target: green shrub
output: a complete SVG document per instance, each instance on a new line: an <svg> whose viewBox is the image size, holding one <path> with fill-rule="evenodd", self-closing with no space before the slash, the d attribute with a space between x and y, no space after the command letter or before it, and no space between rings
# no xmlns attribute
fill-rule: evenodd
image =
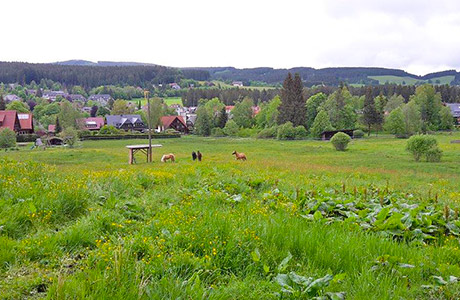
<svg viewBox="0 0 460 300"><path fill-rule="evenodd" d="M176 133L180 133L180 132L172 128L169 128L165 130L164 133L171 134ZM148 129L147 132L148 134Z"/></svg>
<svg viewBox="0 0 460 300"><path fill-rule="evenodd" d="M295 127L295 138L298 139L303 139L307 137L308 133L304 126L300 126L302 125Z"/></svg>
<svg viewBox="0 0 460 300"><path fill-rule="evenodd" d="M356 138L363 138L365 133L361 130L359 129L354 131L353 132L353 137Z"/></svg>
<svg viewBox="0 0 460 300"><path fill-rule="evenodd" d="M237 135L239 130L239 126L237 125L235 121L231 120L228 120L223 130L225 134L226 135L231 136L235 136Z"/></svg>
<svg viewBox="0 0 460 300"><path fill-rule="evenodd" d="M410 152L414 157L415 161L420 161L420 158L424 155L430 150L434 148L437 148L437 141L434 137L426 135L414 135L407 141L406 150Z"/></svg>
<svg viewBox="0 0 460 300"><path fill-rule="evenodd" d="M263 139L264 138L274 138L277 136L277 132L278 128L277 126L272 126L274 127L265 128L262 130L257 134L257 138Z"/></svg>
<svg viewBox="0 0 460 300"><path fill-rule="evenodd" d="M337 151L345 151L348 145L348 144L351 140L350 136L342 132L338 132L331 138L331 142Z"/></svg>
<svg viewBox="0 0 460 300"><path fill-rule="evenodd" d="M35 142L38 137L38 135L36 134L21 134L16 136L16 142Z"/></svg>
<svg viewBox="0 0 460 300"><path fill-rule="evenodd" d="M211 136L217 137L221 137L225 136L223 129L218 127L216 127L211 130Z"/></svg>
<svg viewBox="0 0 460 300"><path fill-rule="evenodd" d="M433 147L435 148L429 149L426 153L426 160L429 162L440 162L442 155L442 150L437 147Z"/></svg>
<svg viewBox="0 0 460 300"><path fill-rule="evenodd" d="M91 131L87 130L78 130L78 137L80 138L82 137L91 135Z"/></svg>
<svg viewBox="0 0 460 300"><path fill-rule="evenodd" d="M106 134L104 135L111 134L121 134L122 132L122 131L115 128L114 126L110 125L105 125L99 130L99 134Z"/></svg>
<svg viewBox="0 0 460 300"><path fill-rule="evenodd" d="M251 137L256 135L257 133L257 129L253 128L242 128L238 131L237 136L240 137Z"/></svg>
<svg viewBox="0 0 460 300"><path fill-rule="evenodd" d="M279 126L277 132L277 139L280 140L294 140L296 137L296 130L291 122L287 122L282 125Z"/></svg>
<svg viewBox="0 0 460 300"><path fill-rule="evenodd" d="M16 136L15 132L8 128L3 128L5 129L0 130L0 148L11 148L16 147Z"/></svg>
<svg viewBox="0 0 460 300"><path fill-rule="evenodd" d="M63 139L65 143L69 145L69 147L73 147L77 141L78 139L78 131L71 127L69 127L65 129L64 130L61 134L61 136Z"/></svg>

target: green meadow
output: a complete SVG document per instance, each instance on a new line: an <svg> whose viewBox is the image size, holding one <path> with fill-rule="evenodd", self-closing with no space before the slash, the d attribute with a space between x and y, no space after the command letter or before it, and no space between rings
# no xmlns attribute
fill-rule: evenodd
<svg viewBox="0 0 460 300"><path fill-rule="evenodd" d="M405 77L389 75L383 75L381 76L368 76L369 78L380 81L379 82L379 84L385 84L386 82L390 83L408 85L413 85L421 82L424 83L428 83L428 80L420 80L415 78L409 77ZM432 78L431 81L432 84L439 84L443 85L445 84L449 84L453 81L455 76L451 75L447 76L443 76Z"/></svg>
<svg viewBox="0 0 460 300"><path fill-rule="evenodd" d="M450 143L460 139L460 133L435 135L444 154L440 163L415 162L405 150L406 141L385 136L353 140L345 152L336 152L328 141L287 141L184 136L179 139L160 139L152 141L163 145L153 151L154 163L147 163L138 155L136 165L129 165L126 145L147 143L143 140L85 141L72 148L51 148L41 150L24 147L17 151L0 152L0 298L5 299L271 299L456 299L460 297L460 288L456 278L460 276L459 219L460 144ZM163 153L175 153L177 163L160 163ZM231 154L234 150L246 153L248 161L236 161ZM192 161L190 152L200 150L203 154L203 162Z"/></svg>
<svg viewBox="0 0 460 300"><path fill-rule="evenodd" d="M181 97L167 97L163 98L164 103L168 105L169 106L175 104L183 105ZM137 105L139 101L141 101L141 105L145 105L147 104L147 100L144 98L136 98L128 101L136 105Z"/></svg>

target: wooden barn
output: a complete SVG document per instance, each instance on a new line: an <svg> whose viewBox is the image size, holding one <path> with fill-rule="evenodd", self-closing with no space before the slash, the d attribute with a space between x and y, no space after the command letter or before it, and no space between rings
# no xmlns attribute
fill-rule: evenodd
<svg viewBox="0 0 460 300"><path fill-rule="evenodd" d="M341 132L342 132L348 135L352 138L353 138L353 131L355 131L351 129L349 130L340 130L328 131L324 131L321 135L321 139L324 140L330 140L336 133Z"/></svg>
<svg viewBox="0 0 460 300"><path fill-rule="evenodd" d="M188 133L189 131L187 126L182 116L163 116L161 119L162 127L162 131L169 129L173 129L179 132L184 133Z"/></svg>

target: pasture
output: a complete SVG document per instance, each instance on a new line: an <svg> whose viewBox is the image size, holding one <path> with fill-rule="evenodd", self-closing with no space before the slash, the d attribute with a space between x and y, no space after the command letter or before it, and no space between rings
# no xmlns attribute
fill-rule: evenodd
<svg viewBox="0 0 460 300"><path fill-rule="evenodd" d="M428 80L423 80L410 77L406 77L389 75L383 75L381 76L368 76L369 78L380 81L379 82L379 84L385 84L386 82L390 83L408 85L413 85L419 82L429 83L428 82ZM455 76L451 75L447 76L443 76L437 77L431 79L431 83L436 85L438 84L442 85L445 84L449 84L453 81Z"/></svg>
<svg viewBox="0 0 460 300"><path fill-rule="evenodd" d="M3 298L94 299L275 299L326 297L322 299L454 299L460 297L460 287L456 280L460 273L460 263L458 210L460 199L460 144L450 144L451 139L460 139L460 133L436 135L444 155L440 163L415 162L404 149L406 141L387 137L353 140L347 152L336 152L328 142L184 137L180 139L154 140L164 146L153 151L154 162L147 165L139 155L137 165L128 165L127 144L145 144L147 141L86 141L72 149L22 150L0 153L0 288ZM160 157L166 153L175 153L176 163L160 163ZM232 154L235 150L247 154L247 161L236 161ZM191 151L203 152L203 162L192 162Z"/></svg>
<svg viewBox="0 0 460 300"><path fill-rule="evenodd" d="M166 97L162 98L165 104L169 106L174 104L178 104L182 106L183 106L182 99L181 97ZM134 99L128 101L136 106L140 100L141 101L141 105L146 105L147 103L146 99L144 98L136 98Z"/></svg>

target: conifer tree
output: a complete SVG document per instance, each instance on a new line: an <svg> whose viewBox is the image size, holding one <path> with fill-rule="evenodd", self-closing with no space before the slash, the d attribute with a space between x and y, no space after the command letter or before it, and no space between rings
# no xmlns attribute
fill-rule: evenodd
<svg viewBox="0 0 460 300"><path fill-rule="evenodd" d="M368 135L370 135L371 127L373 125L377 123L379 119L378 113L375 106L375 102L373 98L372 87L368 87L366 90L365 101L364 99L363 118L363 122L367 127L368 125Z"/></svg>
<svg viewBox="0 0 460 300"><path fill-rule="evenodd" d="M220 128L224 128L226 123L227 123L228 117L225 106L224 107L223 106L219 115L218 122L217 126Z"/></svg>
<svg viewBox="0 0 460 300"><path fill-rule="evenodd" d="M283 124L289 121L290 121L292 109L293 109L292 100L292 93L293 81L291 73L288 73L288 74L283 83L283 87L280 94L281 100L281 104L278 109L279 109L278 123Z"/></svg>
<svg viewBox="0 0 460 300"><path fill-rule="evenodd" d="M5 110L6 108L6 104L4 100L3 95L0 94L0 110Z"/></svg>
<svg viewBox="0 0 460 300"><path fill-rule="evenodd" d="M57 116L56 119L55 132L56 134L61 132L62 130L62 128L60 124L59 119Z"/></svg>
<svg viewBox="0 0 460 300"><path fill-rule="evenodd" d="M283 84L283 87L281 91L281 104L279 107L279 115L278 120L279 124L283 124L287 122L292 122L294 126L305 125L305 114L306 116L305 101L303 95L303 86L302 81L300 75L296 73L293 80L291 73L289 73L286 78Z"/></svg>

